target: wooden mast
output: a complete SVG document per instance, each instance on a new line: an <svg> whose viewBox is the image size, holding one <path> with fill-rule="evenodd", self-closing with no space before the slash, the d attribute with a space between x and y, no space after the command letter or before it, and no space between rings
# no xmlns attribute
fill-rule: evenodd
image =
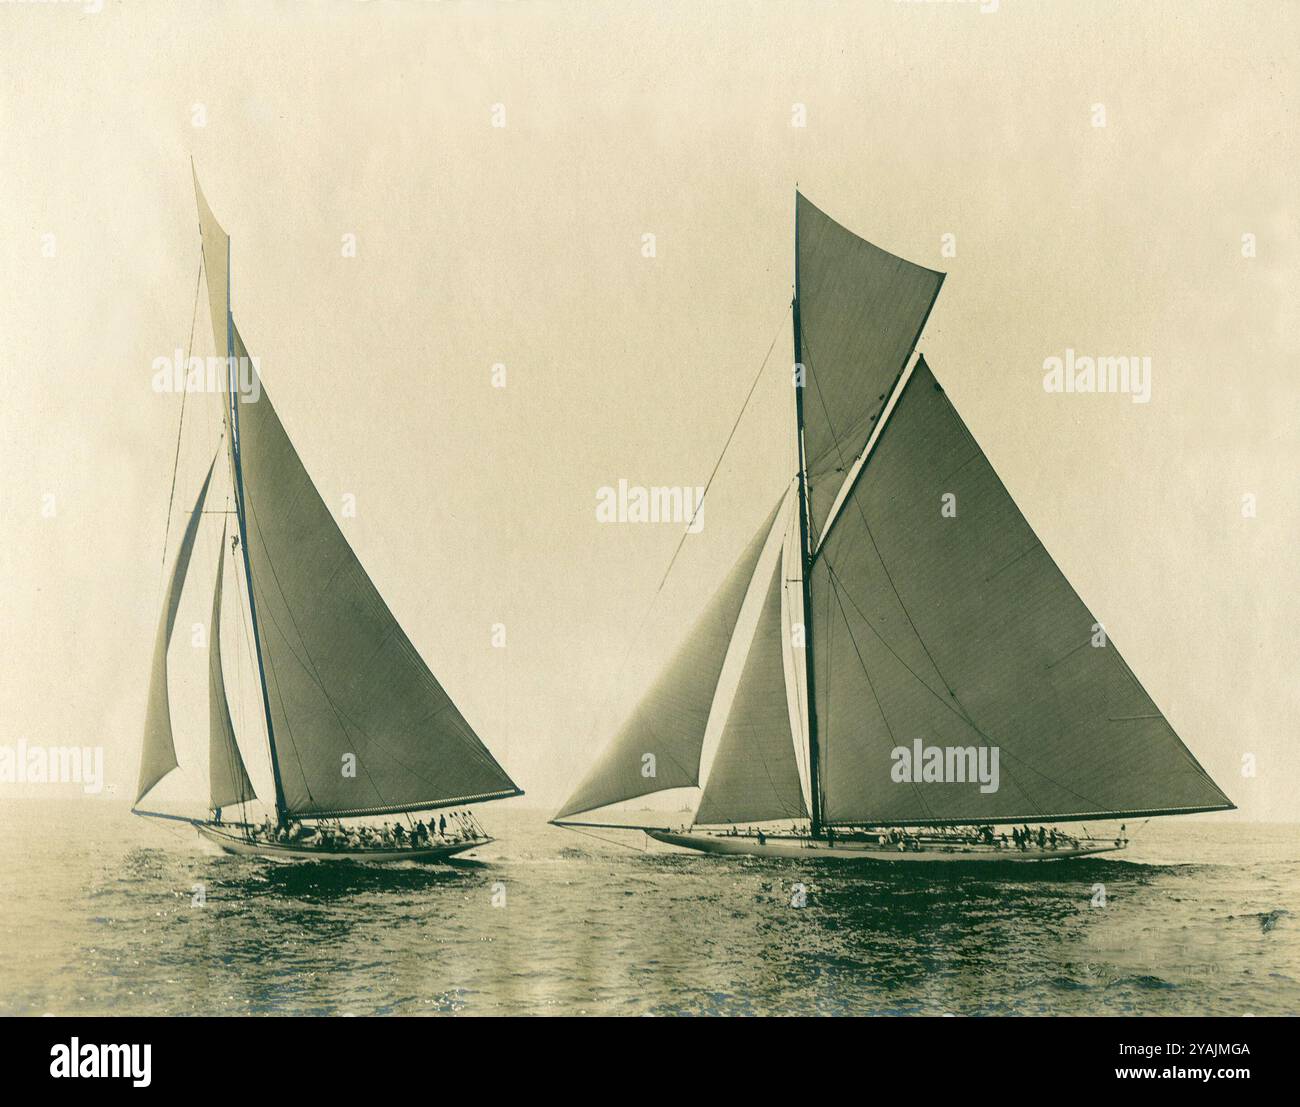
<svg viewBox="0 0 1300 1107"><path fill-rule="evenodd" d="M799 267L798 254L799 232L798 206L799 194L796 187L794 274L795 292L792 312L795 371L796 432L799 471L798 480L802 600L803 606L803 643L807 708L809 782L810 786L810 829L813 837L820 837L823 829L820 764L812 652L813 644L810 577L813 555L804 434L804 395L808 374L803 360L799 289Z"/></svg>
<svg viewBox="0 0 1300 1107"><path fill-rule="evenodd" d="M256 657L267 731L270 759L274 782L277 823L283 823L286 813L284 795L274 736L271 708L262 651L249 553L239 429L239 393L234 348L233 316L231 311L230 244L227 236L226 304L227 348L231 437L231 450L235 477L237 518L248 596Z"/></svg>

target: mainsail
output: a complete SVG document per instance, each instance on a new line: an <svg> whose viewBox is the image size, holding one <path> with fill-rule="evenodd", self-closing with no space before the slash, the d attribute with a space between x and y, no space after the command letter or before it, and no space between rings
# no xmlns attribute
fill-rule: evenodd
<svg viewBox="0 0 1300 1107"><path fill-rule="evenodd" d="M244 803L256 797L238 747L226 695L220 644L220 636L226 531L223 527L209 628L209 699L210 731L209 754L210 806L215 809L230 805Z"/></svg>
<svg viewBox="0 0 1300 1107"><path fill-rule="evenodd" d="M421 658L365 572L308 475L256 373L230 313L229 238L214 217L195 178L206 282L216 347L232 359L226 423L236 507L278 814L298 816L346 816L391 813L512 796L522 793L488 751ZM224 692L219 651L220 571L214 608L210 677L212 805L251 797L252 790L235 741ZM154 700L160 696L165 720L165 670L161 692L153 693L142 783L174 766L169 726L154 725ZM182 550L186 562L197 513ZM185 570L180 565L172 583L176 593ZM237 393L234 380L250 386Z"/></svg>
<svg viewBox="0 0 1300 1107"><path fill-rule="evenodd" d="M167 654L203 508L215 464L214 456L192 510L180 543L164 597L156 635L146 713L142 755L135 803L177 765L170 713Z"/></svg>
<svg viewBox="0 0 1300 1107"><path fill-rule="evenodd" d="M922 358L905 385L866 462L816 556L811 581L818 632L813 650L826 822L839 824L980 822L1135 816L1224 809L1233 806L1187 750L1032 531ZM996 791L983 790L980 783L896 781L892 751L920 740L931 747L999 750L1000 780Z"/></svg>
<svg viewBox="0 0 1300 1107"><path fill-rule="evenodd" d="M772 511L749 542L720 587L660 675L556 817L563 818L665 790L698 785L701 753L718 683L740 612L758 561L784 499Z"/></svg>
<svg viewBox="0 0 1300 1107"><path fill-rule="evenodd" d="M807 817L793 743L784 671L784 640L781 599L785 560L778 553L766 590L763 606L694 820L697 825Z"/></svg>
<svg viewBox="0 0 1300 1107"><path fill-rule="evenodd" d="M255 400L239 398L238 445L243 478L247 549L286 811L295 815L335 816L386 813L512 796L520 791L491 755L421 658L371 581L312 482L283 427L264 384ZM236 328L235 357L249 356Z"/></svg>

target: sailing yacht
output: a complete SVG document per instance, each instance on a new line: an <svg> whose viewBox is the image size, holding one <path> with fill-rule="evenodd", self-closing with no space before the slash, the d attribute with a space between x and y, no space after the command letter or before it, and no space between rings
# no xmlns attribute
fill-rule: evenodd
<svg viewBox="0 0 1300 1107"><path fill-rule="evenodd" d="M213 215L195 177L203 269L217 348L225 353L228 372L222 382L223 440L194 501L168 576L155 642L134 814L189 822L206 839L227 852L265 857L353 861L440 860L490 842L467 811L453 812L449 834L444 811L431 833L382 835L341 820L454 808L523 794L486 748L410 642L363 568L312 482L253 366L231 312L230 240ZM138 804L177 766L168 685L168 651L200 526L216 524L209 516L222 518L223 529L214 581L208 642L210 815L194 817L144 810ZM259 827L247 818L247 804L256 798L240 749L227 699L221 652L221 615L233 596L238 618L251 628L273 789L274 819ZM225 453L233 511L208 508L220 454ZM222 590L228 557L244 587ZM221 810L239 807L243 819L222 821Z"/></svg>
<svg viewBox="0 0 1300 1107"><path fill-rule="evenodd" d="M1030 862L1112 852L1128 844L1127 824L1103 838L1088 835L1086 822L1228 810L1234 806L1184 745L1029 526L916 346L945 277L862 240L796 192L793 329L797 471L784 495L774 488L766 517L662 671L552 823L644 830L659 841L708 853L875 862ZM681 787L698 790L693 818L682 828L620 821L618 804ZM718 683L728 659L739 672L730 701L723 704ZM1043 825L1083 823L1078 834Z"/></svg>

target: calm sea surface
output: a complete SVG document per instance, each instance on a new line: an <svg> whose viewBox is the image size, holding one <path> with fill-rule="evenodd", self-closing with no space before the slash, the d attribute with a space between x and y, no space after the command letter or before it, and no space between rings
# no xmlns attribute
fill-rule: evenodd
<svg viewBox="0 0 1300 1107"><path fill-rule="evenodd" d="M881 871L810 862L772 862L689 855L619 834L632 849L549 827L541 814L497 804L480 810L480 819L497 840L468 861L445 867L274 864L216 854L187 827L138 820L110 802L4 802L0 814L6 850L0 881L0 1012L8 1014L862 1014L1298 1014L1300 1005L1300 826L1169 820L1148 824L1122 861L1090 860L993 872L935 874L901 866ZM806 906L791 906L798 884L806 888Z"/></svg>

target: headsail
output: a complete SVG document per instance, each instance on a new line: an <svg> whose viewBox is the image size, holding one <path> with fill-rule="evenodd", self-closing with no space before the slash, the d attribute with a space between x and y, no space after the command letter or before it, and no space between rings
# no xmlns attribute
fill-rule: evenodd
<svg viewBox="0 0 1300 1107"><path fill-rule="evenodd" d="M1038 540L923 360L919 361L814 562L812 586L818 631L813 653L827 823L981 822L1134 816L1228 809L1233 805L1184 746ZM980 783L898 781L892 750L925 746L1000 753L998 789L982 790ZM941 511L949 493L956 515Z"/></svg>
<svg viewBox="0 0 1300 1107"><path fill-rule="evenodd" d="M209 694L210 716L209 768L210 782L210 804L213 809L246 802L256 797L237 743L226 696L220 646L220 636L226 531L223 527L209 628Z"/></svg>
<svg viewBox="0 0 1300 1107"><path fill-rule="evenodd" d="M813 538L820 533L854 459L861 453L897 377L906 366L945 276L894 256L847 230L798 193L796 203L796 264L801 343L799 358L805 366L804 439Z"/></svg>
<svg viewBox="0 0 1300 1107"><path fill-rule="evenodd" d="M699 825L807 817L794 748L784 674L784 640L781 601L785 559L778 550L759 619L708 776L694 821Z"/></svg>
<svg viewBox="0 0 1300 1107"><path fill-rule="evenodd" d="M135 803L177 765L170 714L167 653L206 496L215 463L214 457L192 510L180 543L164 597L156 636L146 714L142 755Z"/></svg>
<svg viewBox="0 0 1300 1107"><path fill-rule="evenodd" d="M559 819L661 791L698 785L701 752L717 686L735 627L761 552L785 498L781 499L752 538L723 583L663 671L571 797L555 817Z"/></svg>

